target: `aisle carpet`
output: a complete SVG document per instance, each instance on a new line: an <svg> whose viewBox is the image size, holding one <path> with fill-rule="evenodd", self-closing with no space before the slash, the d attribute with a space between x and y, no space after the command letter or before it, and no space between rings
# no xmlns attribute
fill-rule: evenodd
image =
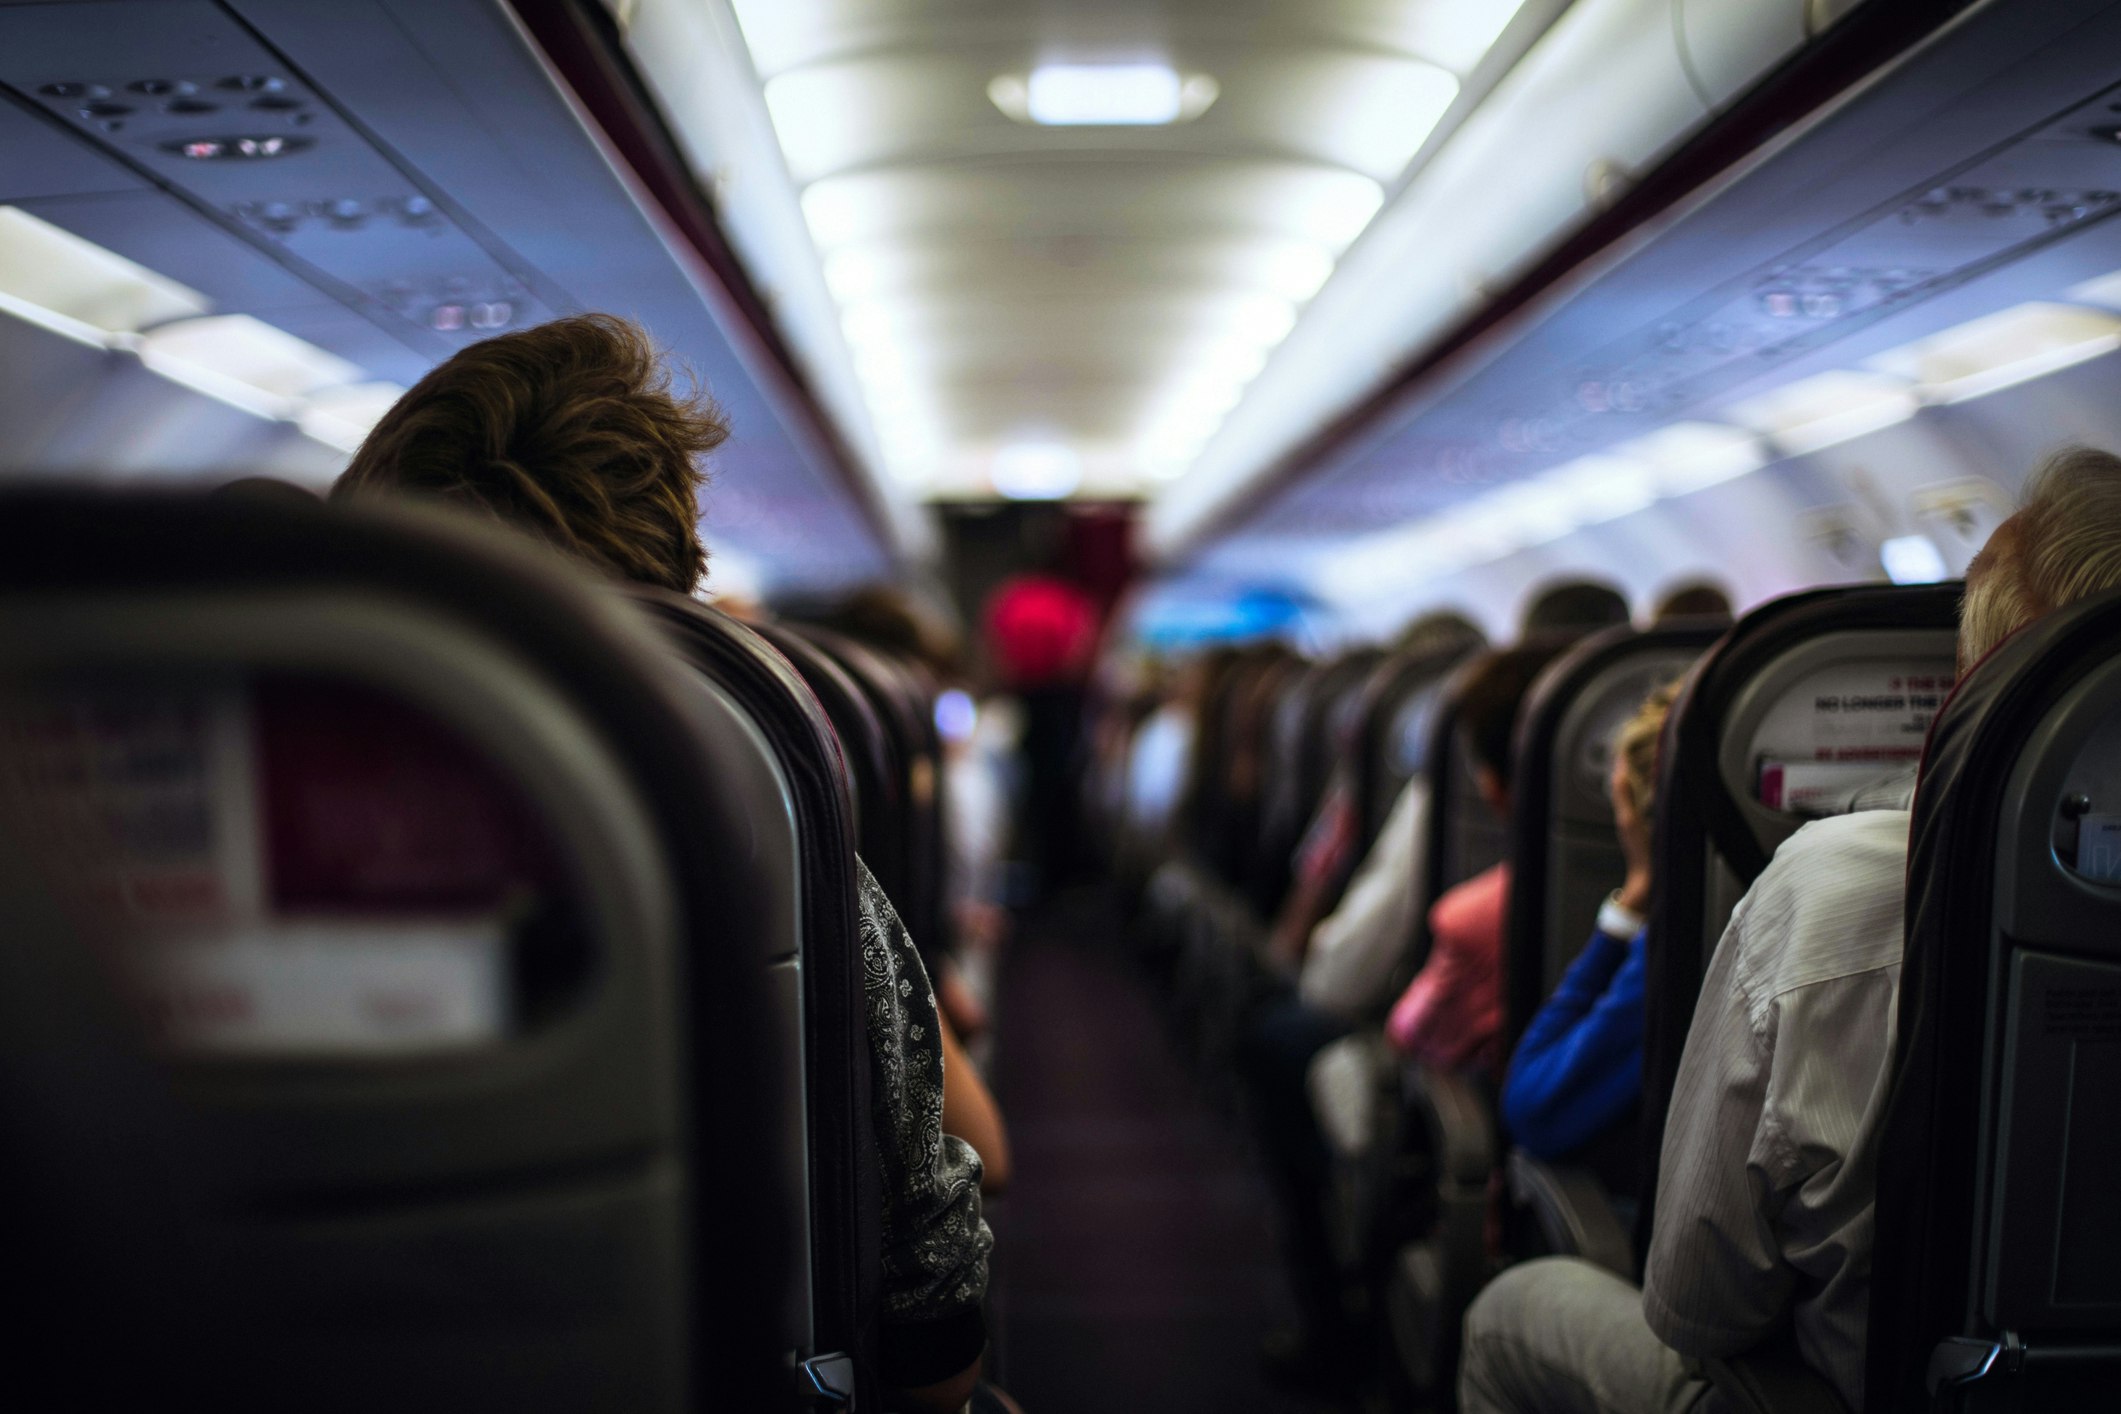
<svg viewBox="0 0 2121 1414"><path fill-rule="evenodd" d="M992 1212L997 1236L995 1312L1002 1380L1030 1414L1305 1414L1323 1408L1263 1388L1255 1356L1262 1334L1289 1319L1275 1265L1267 1196L1226 1121L1213 1114L1171 1048L1143 985L1124 961L1117 913L1103 894L1086 889L1065 896L1026 919L1003 965L997 1009L1000 1041L993 1077L1014 1143L1016 1184Z"/></svg>

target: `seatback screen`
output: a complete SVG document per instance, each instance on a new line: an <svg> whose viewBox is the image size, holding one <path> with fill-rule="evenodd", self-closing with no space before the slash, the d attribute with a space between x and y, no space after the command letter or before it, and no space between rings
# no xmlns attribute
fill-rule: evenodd
<svg viewBox="0 0 2121 1414"><path fill-rule="evenodd" d="M38 863L119 946L125 978L158 1036L178 1051L225 1056L400 1056L490 1045L535 1019L556 980L580 972L585 950L566 905L558 854L524 795L469 742L433 717L377 693L339 682L260 678L82 686L10 702L0 713L0 760L8 794L44 857Z"/></svg>

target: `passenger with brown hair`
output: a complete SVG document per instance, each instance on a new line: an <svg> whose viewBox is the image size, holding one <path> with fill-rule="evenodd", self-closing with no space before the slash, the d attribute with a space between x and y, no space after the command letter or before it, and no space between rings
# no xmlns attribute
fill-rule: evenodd
<svg viewBox="0 0 2121 1414"><path fill-rule="evenodd" d="M728 439L728 423L702 391L677 385L642 328L615 316L590 314L566 318L468 346L428 373L377 424L333 489L332 500L403 495L443 503L508 525L605 574L690 595L705 573L707 555L698 535L699 497L708 480L699 458ZM857 869L876 1133L885 1182L882 1210L883 1375L903 1408L947 1414L973 1397L986 1338L983 1312L991 1236L980 1212L981 1158L962 1137L946 1100L945 1042L925 969L896 913L865 867Z"/></svg>

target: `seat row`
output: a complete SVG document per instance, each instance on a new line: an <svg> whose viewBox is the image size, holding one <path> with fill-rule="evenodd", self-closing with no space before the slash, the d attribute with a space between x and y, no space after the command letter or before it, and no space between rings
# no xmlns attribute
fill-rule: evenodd
<svg viewBox="0 0 2121 1414"><path fill-rule="evenodd" d="M24 491L0 505L0 923L8 938L0 1090L18 1218L36 1215L17 1283L47 1293L19 1346L87 1396L212 1395L223 1407L629 1409L884 1407L878 1364L879 1192L863 982L875 945L856 922L857 846L923 939L943 938L942 820L930 686L911 665L821 631L745 626L681 595L605 584L527 544L416 508Z"/></svg>
<svg viewBox="0 0 2121 1414"><path fill-rule="evenodd" d="M1391 978L1310 1065L1307 1092L1326 1152L1320 1225L1347 1310L1376 1335L1382 1382L1409 1405L1452 1400L1465 1309L1497 1270L1534 1255L1572 1254L1639 1282L1654 1220L1665 1119L1710 960L1739 900L1806 820L1866 806L1880 778L1921 769L1907 897L1908 936L1871 1301L1871 1410L2065 1408L2113 1373L2121 1322L2121 1234L2084 1195L2121 1177L2102 1114L2098 1010L2121 988L2121 876L2106 807L2121 780L2121 597L2099 596L2040 621L1954 688L1959 585L1822 589L1769 602L1728 627L1697 620L1604 629L1550 654L1516 714L1506 824L1480 807L1477 766L1458 727L1477 638L1307 662L1272 645L1213 655L1183 697L1193 723L1188 791L1168 820L1141 809L1118 821L1126 848L1153 861L1141 900L1143 945L1189 1047L1213 1076L1240 1061L1247 1030L1291 983L1285 934L1331 913L1367 853L1410 845L1414 904L1397 917ZM1387 1005L1429 958L1432 906L1451 889L1506 860L1500 1035L1505 1056L1559 986L1627 865L1610 790L1616 733L1655 687L1683 681L1662 730L1647 914L1640 1110L1568 1156L1537 1158L1508 1132L1490 1073L1401 1060L1384 1041ZM1718 1396L1738 1410L1834 1408L1839 1396L1785 1341L1709 1365ZM1421 828L1387 831L1393 800L1420 812Z"/></svg>

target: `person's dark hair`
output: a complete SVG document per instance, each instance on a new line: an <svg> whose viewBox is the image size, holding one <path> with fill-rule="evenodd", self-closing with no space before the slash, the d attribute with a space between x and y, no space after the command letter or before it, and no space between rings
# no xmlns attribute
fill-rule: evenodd
<svg viewBox="0 0 2121 1414"><path fill-rule="evenodd" d="M948 677L956 674L960 653L953 636L917 608L907 594L891 585L875 584L860 587L823 612L804 616L810 621L854 639L922 663L939 676Z"/></svg>
<svg viewBox="0 0 2121 1414"><path fill-rule="evenodd" d="M1662 624L1677 619L1714 619L1729 621L1732 617L1732 603L1728 594L1721 586L1706 580L1684 582L1670 589L1659 599L1652 613L1652 624Z"/></svg>
<svg viewBox="0 0 2121 1414"><path fill-rule="evenodd" d="M1485 644L1485 635L1469 618L1457 612L1445 610L1428 613L1410 622L1392 643L1395 650L1417 656L1470 650Z"/></svg>
<svg viewBox="0 0 2121 1414"><path fill-rule="evenodd" d="M1630 622L1631 617L1627 598L1611 585L1589 580L1573 580L1551 585L1540 591L1525 611L1520 634L1524 638L1553 634L1583 635L1596 630Z"/></svg>
<svg viewBox="0 0 2121 1414"><path fill-rule="evenodd" d="M622 577L691 594L705 571L706 555L698 534L698 495L707 480L699 459L730 435L722 413L700 389L677 387L646 332L629 320L588 313L472 344L430 371L381 418L332 490L333 500L386 492L426 497L483 512Z"/></svg>
<svg viewBox="0 0 2121 1414"><path fill-rule="evenodd" d="M1565 639L1550 639L1486 653L1469 667L1458 697L1458 728L1475 763L1492 770L1506 789L1512 783L1512 738L1519 709L1538 675L1569 645Z"/></svg>

